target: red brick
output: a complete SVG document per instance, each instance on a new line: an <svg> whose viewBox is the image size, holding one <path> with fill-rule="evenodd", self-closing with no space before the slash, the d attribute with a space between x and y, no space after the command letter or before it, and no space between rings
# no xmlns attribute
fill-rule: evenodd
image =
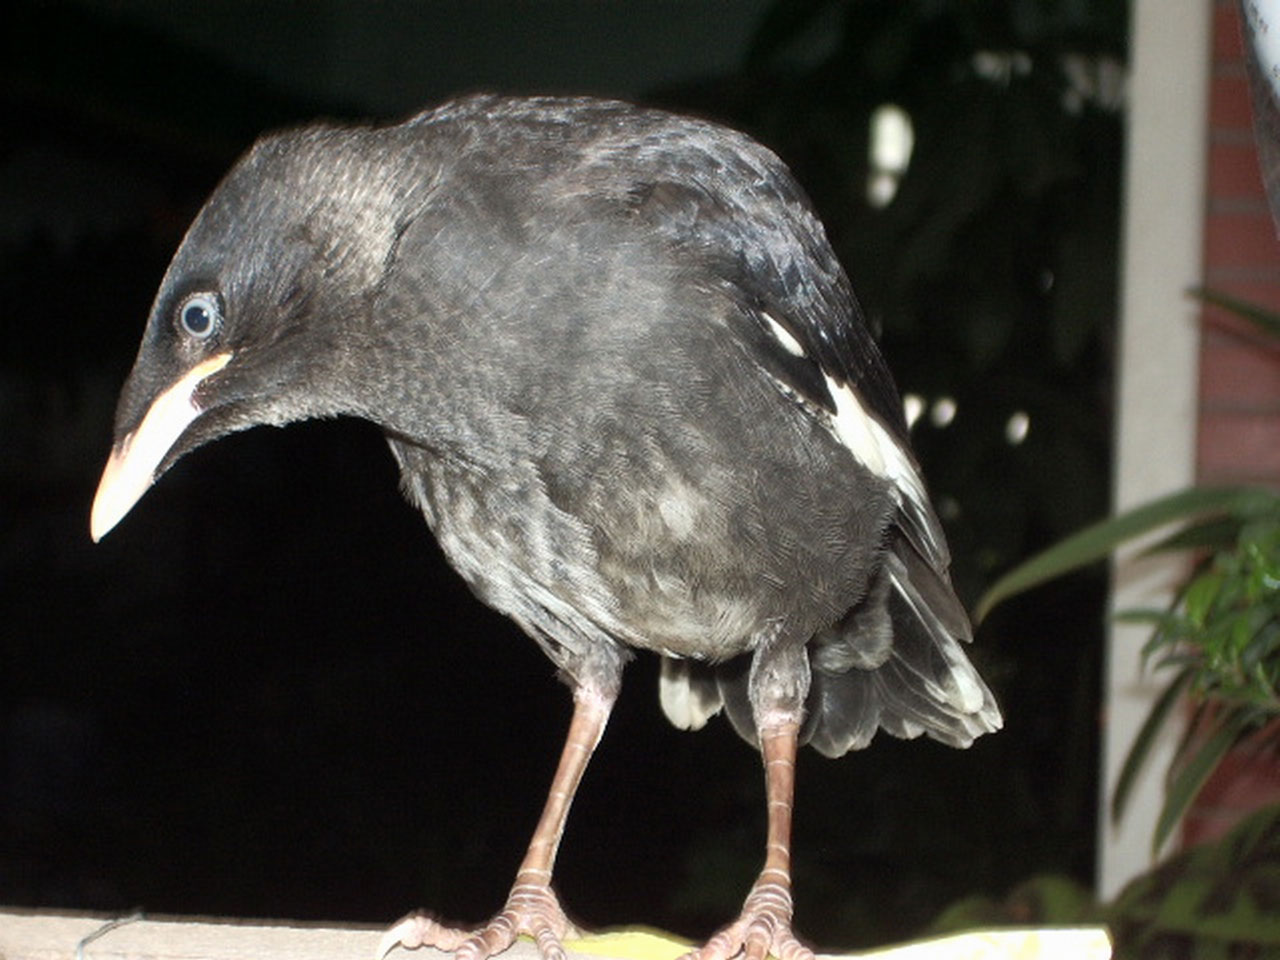
<svg viewBox="0 0 1280 960"><path fill-rule="evenodd" d="M1213 291L1239 299L1249 304L1273 310L1280 311L1280 271L1271 266L1246 277L1236 276L1225 276L1217 282L1206 282L1206 286ZM1219 308L1206 306L1206 310L1227 313ZM1280 240L1276 240L1277 257L1280 257Z"/></svg>
<svg viewBox="0 0 1280 960"><path fill-rule="evenodd" d="M1239 337L1220 334L1205 336L1200 357L1200 410L1209 413L1240 413L1269 414L1280 420L1280 347L1271 349L1259 342L1251 342Z"/></svg>
<svg viewBox="0 0 1280 960"><path fill-rule="evenodd" d="M1255 151L1246 134L1252 122L1236 0L1215 0L1213 8L1213 62L1210 95L1210 134L1204 249L1204 278L1207 287L1273 309L1280 308L1280 242L1264 199ZM1221 308L1205 305L1201 319L1197 469L1199 482L1280 482L1280 347L1245 321ZM1185 819L1182 840L1188 845L1222 835L1249 811L1265 803L1280 802L1280 757L1273 747L1266 756L1231 753L1209 781Z"/></svg>
<svg viewBox="0 0 1280 960"><path fill-rule="evenodd" d="M1271 268L1280 267L1280 241L1275 224L1269 212L1261 203L1248 210L1210 210L1205 221L1205 237L1204 258L1206 269L1223 267Z"/></svg>
<svg viewBox="0 0 1280 960"><path fill-rule="evenodd" d="M1229 142L1214 142L1210 144L1208 174L1209 194L1212 199L1249 197L1254 198L1265 198L1265 192L1260 175L1256 148L1252 140Z"/></svg>
<svg viewBox="0 0 1280 960"><path fill-rule="evenodd" d="M1213 57L1216 62L1241 62L1243 57L1243 47L1239 15L1235 0L1229 2L1219 2L1215 4L1213 15Z"/></svg>
<svg viewBox="0 0 1280 960"><path fill-rule="evenodd" d="M1252 302L1273 308L1280 308L1280 301L1276 301L1277 291L1280 287L1280 273L1273 265L1260 268L1250 268L1231 266L1217 266L1213 269L1204 271L1204 287ZM1280 245L1280 238L1275 242Z"/></svg>
<svg viewBox="0 0 1280 960"><path fill-rule="evenodd" d="M1252 113L1247 78L1242 69L1237 70L1229 68L1214 69L1210 84L1209 123L1212 130L1226 129L1243 130L1252 128Z"/></svg>
<svg viewBox="0 0 1280 960"><path fill-rule="evenodd" d="M1280 415L1224 413L1201 410L1200 414L1197 459L1198 480L1203 483L1232 482L1280 482Z"/></svg>

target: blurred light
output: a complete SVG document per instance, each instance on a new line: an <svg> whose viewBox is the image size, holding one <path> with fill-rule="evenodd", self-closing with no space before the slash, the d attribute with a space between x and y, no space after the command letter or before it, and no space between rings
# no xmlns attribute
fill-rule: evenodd
<svg viewBox="0 0 1280 960"><path fill-rule="evenodd" d="M925 408L925 402L923 398L916 394L912 393L908 393L903 396L903 405L905 418L908 429L912 428L924 412Z"/></svg>
<svg viewBox="0 0 1280 960"><path fill-rule="evenodd" d="M930 410L930 420L937 428L946 428L954 419L957 412L957 403L953 398L946 396L937 399L933 404Z"/></svg>
<svg viewBox="0 0 1280 960"><path fill-rule="evenodd" d="M1006 439L1010 445L1020 445L1028 435L1030 422L1028 413L1019 410L1011 416L1007 422L1005 430Z"/></svg>
<svg viewBox="0 0 1280 960"><path fill-rule="evenodd" d="M1058 63L1067 81L1062 100L1063 109L1070 114L1080 114L1088 104L1108 112L1117 112L1125 105L1127 78L1125 65L1114 57L1072 53L1063 56Z"/></svg>
<svg viewBox="0 0 1280 960"><path fill-rule="evenodd" d="M1005 86L1009 84L1014 76L1027 76L1032 70L1032 59L1025 51L978 51L972 55L971 64L975 73L984 79Z"/></svg>
<svg viewBox="0 0 1280 960"><path fill-rule="evenodd" d="M914 146L914 131L910 115L898 105L884 103L872 113L870 124L869 149L869 170L867 188L867 200L872 207L881 208L887 206L893 199L909 165Z"/></svg>

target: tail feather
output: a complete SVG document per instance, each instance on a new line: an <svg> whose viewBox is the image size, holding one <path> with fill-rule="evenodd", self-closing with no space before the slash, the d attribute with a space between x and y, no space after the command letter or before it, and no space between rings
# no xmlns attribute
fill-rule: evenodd
<svg viewBox="0 0 1280 960"><path fill-rule="evenodd" d="M808 706L813 727L812 744L825 755L834 756L867 746L877 727L897 737L913 738L924 734L953 746L968 747L978 735L999 729L1002 719L994 698L961 647L972 638L967 617L942 573L925 560L903 535L892 536L879 578L888 586L871 590L867 602L883 602L894 636L887 660L873 669L824 670L821 647L810 653L814 668ZM844 635L841 643L857 643L857 635ZM848 616L844 623L857 626Z"/></svg>
<svg viewBox="0 0 1280 960"><path fill-rule="evenodd" d="M882 566L863 601L835 625L819 632L807 644L812 675L801 738L831 758L868 746L878 729L900 738L929 737L957 747L968 747L978 736L999 729L1003 722L994 698L962 648L972 637L968 619L943 572L926 559L900 531L891 534ZM695 729L722 708L739 734L751 744L757 742L748 690L749 655L719 665L663 660L662 705L676 726Z"/></svg>
<svg viewBox="0 0 1280 960"><path fill-rule="evenodd" d="M719 713L723 706L722 696L711 667L694 661L662 657L659 684L660 705L671 723L679 729L700 730L709 719Z"/></svg>

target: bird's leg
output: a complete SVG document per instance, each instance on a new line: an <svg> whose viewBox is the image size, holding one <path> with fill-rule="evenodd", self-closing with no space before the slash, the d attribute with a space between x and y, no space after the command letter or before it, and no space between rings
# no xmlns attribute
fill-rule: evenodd
<svg viewBox="0 0 1280 960"><path fill-rule="evenodd" d="M726 960L742 952L748 960L763 960L768 954L782 960L814 960L814 953L798 940L792 930L793 903L791 894L790 849L797 740L800 725L799 718L786 717L760 728L760 739L765 769L768 811L767 853L764 866L747 897L739 918L714 935L703 947L688 954L681 960Z"/></svg>
<svg viewBox="0 0 1280 960"><path fill-rule="evenodd" d="M560 760L545 805L503 910L481 928L473 931L447 927L422 914L409 915L385 933L380 944L378 956L383 957L397 945L410 949L425 945L456 952L456 960L483 960L508 948L520 934L534 938L544 960L566 960L561 940L579 935L576 927L568 920L551 885L554 862L571 804L589 760L603 733L615 697L591 688L581 687L574 694L574 711Z"/></svg>

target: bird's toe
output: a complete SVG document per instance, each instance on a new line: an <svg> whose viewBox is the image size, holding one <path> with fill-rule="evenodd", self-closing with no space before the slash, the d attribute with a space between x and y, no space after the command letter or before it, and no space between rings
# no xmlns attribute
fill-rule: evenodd
<svg viewBox="0 0 1280 960"><path fill-rule="evenodd" d="M579 932L566 916L555 893L547 882L522 873L516 880L503 910L457 949L456 960L483 960L505 950L521 935L529 936L535 941L544 960L568 960L561 941L578 936Z"/></svg>
<svg viewBox="0 0 1280 960"><path fill-rule="evenodd" d="M770 956L782 960L815 960L814 953L795 936L791 924L792 909L789 891L780 884L764 883L757 885L749 896L739 917L708 940L705 945L683 956L680 960L730 960L740 955L746 960L763 960Z"/></svg>
<svg viewBox="0 0 1280 960"><path fill-rule="evenodd" d="M519 936L528 936L535 941L543 960L568 960L562 941L579 936L581 932L568 920L552 888L541 880L531 882L522 877L518 879L503 910L478 930L467 930L446 926L424 914L411 914L390 928L382 937L376 957L381 960L398 945L410 950L426 945L455 954L455 960L485 960L508 949Z"/></svg>
<svg viewBox="0 0 1280 960"><path fill-rule="evenodd" d="M471 935L470 931L444 925L425 913L413 913L403 918L387 930L380 939L376 954L376 960L383 960L395 948L415 949L422 946L431 946L446 951L455 951Z"/></svg>

